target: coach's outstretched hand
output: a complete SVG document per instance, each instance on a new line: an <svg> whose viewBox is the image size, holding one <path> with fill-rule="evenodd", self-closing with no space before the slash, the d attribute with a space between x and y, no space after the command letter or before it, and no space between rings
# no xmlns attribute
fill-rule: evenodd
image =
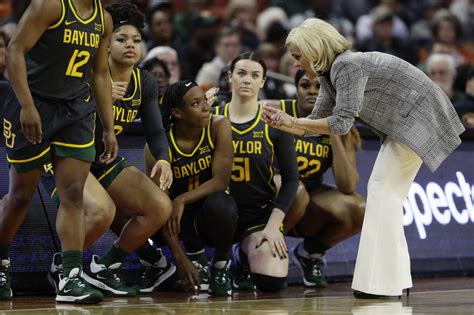
<svg viewBox="0 0 474 315"><path fill-rule="evenodd" d="M282 127L286 127L291 128L295 126L291 124L294 118L290 116L281 110L273 107L264 103L262 107L262 113L261 120L273 128L281 129Z"/></svg>

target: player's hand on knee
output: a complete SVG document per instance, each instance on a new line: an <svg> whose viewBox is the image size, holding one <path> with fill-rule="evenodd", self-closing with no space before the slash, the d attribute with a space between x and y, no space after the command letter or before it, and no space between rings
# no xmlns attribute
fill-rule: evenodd
<svg viewBox="0 0 474 315"><path fill-rule="evenodd" d="M286 259L288 254L286 245L284 237L279 228L271 226L267 225L260 235L256 245L256 249L261 246L266 242L270 248L271 254L275 257L279 256L282 259Z"/></svg>
<svg viewBox="0 0 474 315"><path fill-rule="evenodd" d="M27 140L34 144L41 143L42 135L42 131L41 118L35 106L33 105L22 107L20 114L20 120L22 131Z"/></svg>

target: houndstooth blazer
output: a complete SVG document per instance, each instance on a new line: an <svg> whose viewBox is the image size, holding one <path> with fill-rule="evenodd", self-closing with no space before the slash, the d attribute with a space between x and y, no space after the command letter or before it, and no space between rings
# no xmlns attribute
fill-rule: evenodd
<svg viewBox="0 0 474 315"><path fill-rule="evenodd" d="M459 135L465 130L449 99L442 90L421 71L403 60L391 55L377 52L357 53L347 51L335 58L331 68L329 76L323 75L319 78L321 86L318 98L312 113L307 117L312 119L327 118L331 133L336 135L348 133L355 119L359 120L377 133L383 140L385 136L389 136L406 145L418 154L431 171L435 171L446 157L461 143Z"/></svg>

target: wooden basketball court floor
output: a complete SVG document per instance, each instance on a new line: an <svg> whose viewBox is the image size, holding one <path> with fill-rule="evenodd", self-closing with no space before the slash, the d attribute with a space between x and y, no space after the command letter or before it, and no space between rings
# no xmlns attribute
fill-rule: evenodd
<svg viewBox="0 0 474 315"><path fill-rule="evenodd" d="M53 296L16 296L12 301L0 302L0 315L7 314L60 314L64 315L83 314L99 315L106 314L120 315L125 314L202 314L210 315L219 314L332 314L352 314L356 315L367 314L381 315L386 314L474 314L474 278L470 277L458 278L414 279L414 286L408 297L372 300L359 300L353 298L349 283L332 283L328 288L323 290L308 289L301 286L290 286L279 294L242 293L238 292L233 294L232 298L211 297L206 294L201 294L194 296L184 293L158 292L133 298L121 298L107 297L101 304L88 306L63 304L55 303Z"/></svg>

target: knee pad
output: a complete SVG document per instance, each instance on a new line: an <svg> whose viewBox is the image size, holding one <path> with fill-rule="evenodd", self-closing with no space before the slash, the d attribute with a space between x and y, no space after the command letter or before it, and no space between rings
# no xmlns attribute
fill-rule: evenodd
<svg viewBox="0 0 474 315"><path fill-rule="evenodd" d="M279 291L285 287L286 283L286 278L288 277L275 277L261 274L257 273L253 273L251 274L255 285L256 285L257 289L263 292L275 293Z"/></svg>

